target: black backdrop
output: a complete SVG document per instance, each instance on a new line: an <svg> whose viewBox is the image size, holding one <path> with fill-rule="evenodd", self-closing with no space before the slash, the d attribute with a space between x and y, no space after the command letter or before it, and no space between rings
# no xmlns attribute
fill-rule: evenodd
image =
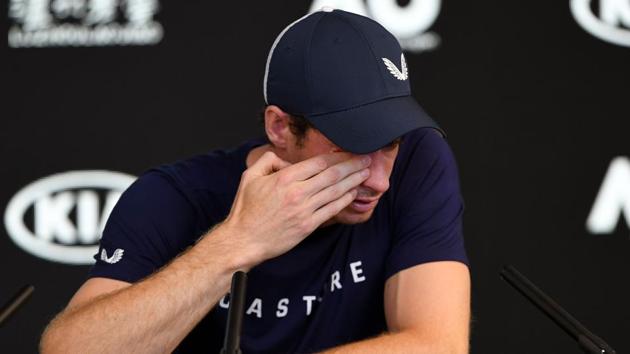
<svg viewBox="0 0 630 354"><path fill-rule="evenodd" d="M621 353L630 351L627 332L630 327L629 242L630 193L626 194L626 208L615 208L620 217L616 229L602 234L592 234L585 224L610 164L616 157L628 156L630 45L614 44L591 34L574 19L568 1L442 1L439 15L428 31L439 38L438 46L427 51L407 51L414 95L447 132L458 161L466 204L465 231L473 278L472 353L575 353L578 349L570 339L497 277L501 264L512 263ZM84 170L110 170L138 176L146 168L223 146L230 146L261 132L256 116L263 103L262 83L265 60L273 39L289 22L309 12L310 0L252 2L218 1L161 2L153 20L163 27L163 38L154 45L58 46L39 48L12 48L4 35L0 53L2 93L0 140L1 166L0 205L7 214L12 198L26 186L48 175ZM0 303L26 282L37 286L32 300L0 330L0 343L10 353L33 353L43 327L66 303L85 278L88 267L45 260L16 245L7 226L0 229ZM2 1L3 30L24 26L6 10L29 1ZM71 18L53 18L53 22L81 25L81 14ZM587 3L596 18L603 1L572 1ZM630 19L621 17L617 30L630 32ZM630 0L608 2L630 12ZM125 25L130 19L119 12L114 22ZM33 209L23 216L32 231ZM403 8L413 2L430 0L400 1ZM630 186L630 172L621 180Z"/></svg>

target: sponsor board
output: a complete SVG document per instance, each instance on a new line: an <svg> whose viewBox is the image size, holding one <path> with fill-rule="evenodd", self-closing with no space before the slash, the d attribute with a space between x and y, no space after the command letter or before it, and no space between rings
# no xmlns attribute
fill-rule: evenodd
<svg viewBox="0 0 630 354"><path fill-rule="evenodd" d="M69 264L94 264L93 256L98 252L98 242L108 217L123 191L134 181L135 177L117 172L98 170L88 170L86 171L71 171L42 178L28 185L15 194L8 204L4 216L5 227L9 236L15 244L29 253L46 260Z"/></svg>
<svg viewBox="0 0 630 354"><path fill-rule="evenodd" d="M38 47L93 46L154 45L161 41L163 34L163 26L153 18L159 8L158 0L10 0L9 7L9 16L13 23L9 29L8 40L9 46L15 48Z"/></svg>
<svg viewBox="0 0 630 354"><path fill-rule="evenodd" d="M624 216L625 220L626 226L630 228L630 159L626 157L616 157L610 164L587 220L586 226L588 231L593 234L610 234L614 232L620 217Z"/></svg>
<svg viewBox="0 0 630 354"><path fill-rule="evenodd" d="M314 0L310 8L309 12L317 11L325 7L330 7L369 17L378 22L395 36L396 36L404 50L412 52L420 52L433 50L439 46L441 39L438 34L428 31L439 15L441 7L441 0L411 0L404 6L399 5L398 0Z"/></svg>
<svg viewBox="0 0 630 354"><path fill-rule="evenodd" d="M571 0L570 7L572 13L577 23L592 35L600 39L613 44L630 47L630 0L601 0L597 1L589 0Z"/></svg>

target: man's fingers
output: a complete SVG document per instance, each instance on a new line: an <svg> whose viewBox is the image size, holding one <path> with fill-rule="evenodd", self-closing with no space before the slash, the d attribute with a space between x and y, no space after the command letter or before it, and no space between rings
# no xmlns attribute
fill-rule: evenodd
<svg viewBox="0 0 630 354"><path fill-rule="evenodd" d="M352 159L353 154L342 152L337 152L333 153L319 155L299 162L286 169L283 173L286 174L288 179L292 181L301 181L306 180L320 173L330 167L344 161Z"/></svg>
<svg viewBox="0 0 630 354"><path fill-rule="evenodd" d="M316 211L314 213L312 217L314 222L319 226L336 215L340 212L346 207L356 198L357 194L357 190L353 189L342 196L336 200L332 202L327 204Z"/></svg>
<svg viewBox="0 0 630 354"><path fill-rule="evenodd" d="M369 156L360 156L336 164L330 167L313 177L301 183L306 193L310 195L314 195L319 192L336 184L351 175L369 166L370 162ZM350 188L345 189L340 194L335 196L335 199L350 189Z"/></svg>
<svg viewBox="0 0 630 354"><path fill-rule="evenodd" d="M257 161L248 168L247 173L253 176L266 176L276 172L287 167L291 166L291 164L281 159L276 155L272 152L267 151Z"/></svg>
<svg viewBox="0 0 630 354"><path fill-rule="evenodd" d="M358 186L369 177L369 169L366 168L359 171L356 171L339 182L325 188L312 196L309 201L314 211L329 203L338 199L350 191Z"/></svg>

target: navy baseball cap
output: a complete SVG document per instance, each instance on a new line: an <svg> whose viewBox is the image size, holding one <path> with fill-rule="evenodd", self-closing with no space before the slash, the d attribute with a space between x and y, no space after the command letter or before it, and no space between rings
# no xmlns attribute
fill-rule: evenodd
<svg viewBox="0 0 630 354"><path fill-rule="evenodd" d="M411 95L407 64L397 39L378 23L364 16L330 8L324 8L292 23L281 32L273 44L267 60L264 82L264 96L267 104L278 106L287 113L304 117L330 140L345 151L361 154L376 151L411 130L422 127L431 127L443 132Z"/></svg>

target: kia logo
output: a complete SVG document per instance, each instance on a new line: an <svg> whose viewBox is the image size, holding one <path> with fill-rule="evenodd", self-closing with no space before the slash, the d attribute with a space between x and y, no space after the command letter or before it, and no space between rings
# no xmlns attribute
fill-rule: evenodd
<svg viewBox="0 0 630 354"><path fill-rule="evenodd" d="M599 0L599 17L595 16L591 8L591 4L592 0L571 0L570 7L572 13L579 25L594 36L611 43L622 46L630 46L630 15L630 1L626 0Z"/></svg>
<svg viewBox="0 0 630 354"><path fill-rule="evenodd" d="M118 172L95 170L87 171L71 171L57 174L37 180L20 190L8 203L4 217L5 226L9 236L19 247L36 256L48 260L63 263L81 265L94 263L93 255L97 253L99 240L106 221L123 191L134 181L135 177ZM32 224L32 229L26 226Z"/></svg>

